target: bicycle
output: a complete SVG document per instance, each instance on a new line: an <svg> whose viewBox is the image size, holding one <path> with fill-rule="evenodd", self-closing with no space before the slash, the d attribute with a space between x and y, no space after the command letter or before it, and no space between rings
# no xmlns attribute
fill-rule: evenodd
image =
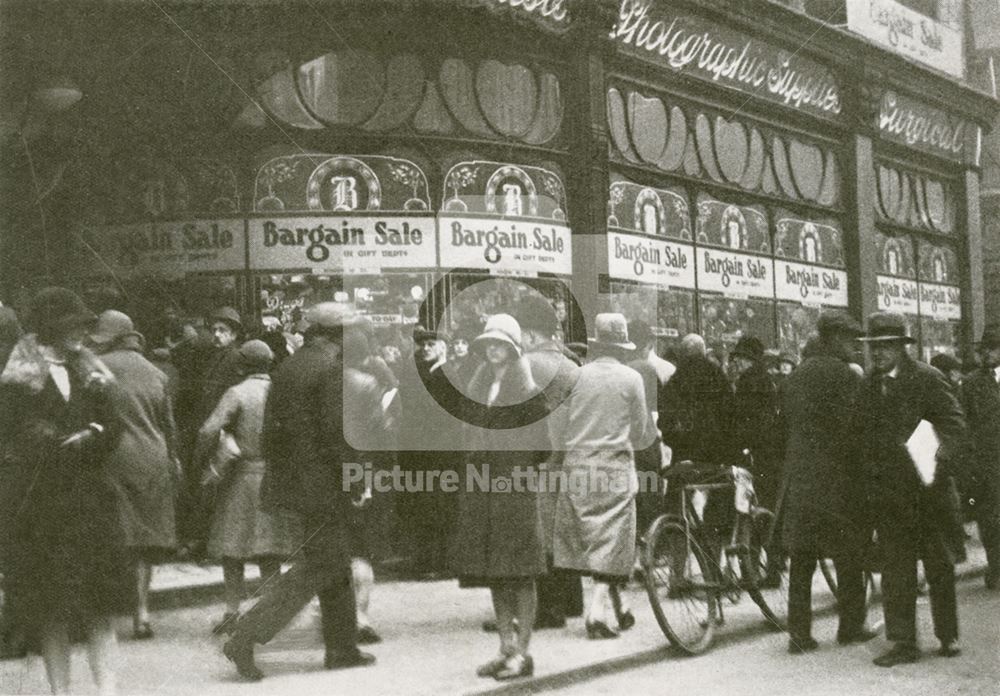
<svg viewBox="0 0 1000 696"><path fill-rule="evenodd" d="M685 461L672 466L667 478L667 496L676 486L680 514L666 512L652 523L643 540L642 559L646 589L658 624L672 645L690 655L698 654L710 647L716 626L724 624L723 599L737 604L744 591L750 595L766 619L777 629L784 630L787 607L787 558L769 558L768 545L774 523L774 513L756 505L752 475L747 469L735 466L700 468L691 462ZM711 505L714 496L719 496L724 491L732 491L732 510L735 514L727 538L715 520L705 520L703 515L719 512L720 504ZM707 493L708 497L701 512L697 511L696 498ZM729 527L729 520L723 520L721 527ZM693 483L686 482L690 478L699 479Z"/></svg>

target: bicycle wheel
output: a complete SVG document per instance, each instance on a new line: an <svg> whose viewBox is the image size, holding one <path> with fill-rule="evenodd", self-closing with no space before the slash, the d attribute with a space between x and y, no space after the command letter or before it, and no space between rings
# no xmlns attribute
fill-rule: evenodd
<svg viewBox="0 0 1000 696"><path fill-rule="evenodd" d="M748 592L753 600L759 607L766 620L779 630L785 630L787 615L788 587L788 559L778 552L772 553L769 547L775 518L772 512L763 508L757 508L752 513L749 544L749 550L745 575L748 581Z"/></svg>
<svg viewBox="0 0 1000 696"><path fill-rule="evenodd" d="M832 593L836 598L838 588L835 565L831 559L827 558L823 558L819 560L820 570ZM875 579L872 572L865 570L865 604L866 610L870 608L875 590Z"/></svg>
<svg viewBox="0 0 1000 696"><path fill-rule="evenodd" d="M671 517L664 515L655 520L646 536L643 557L646 590L657 622L672 645L690 655L701 654L711 643L716 622L717 589L709 580L712 576L707 555L694 537L688 534L683 524Z"/></svg>

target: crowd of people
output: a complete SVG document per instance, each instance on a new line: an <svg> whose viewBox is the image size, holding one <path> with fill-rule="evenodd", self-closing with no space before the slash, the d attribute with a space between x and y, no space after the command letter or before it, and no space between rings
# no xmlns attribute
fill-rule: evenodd
<svg viewBox="0 0 1000 696"><path fill-rule="evenodd" d="M919 659L916 631L917 560L923 563L941 655L959 655L954 566L964 553L963 504L971 500L988 558L987 587L1000 585L1000 327L988 327L978 345L982 366L967 375L951 355L934 358L939 369L912 359L903 318L879 313L863 329L844 313L824 312L799 361L744 335L722 359L695 333L664 352L649 324L614 313L597 314L588 343L563 345L561 324L551 302L537 294L456 333L415 326L411 349L381 344L371 324L349 304L323 301L306 310L295 332L247 328L237 310L222 306L201 323L176 321L162 346L150 348L127 314L111 309L95 317L74 292L46 287L26 307L26 334L9 308L0 308L0 494L4 640L42 654L53 693L68 693L70 644L86 638L95 682L102 694L115 691L113 616L132 614L134 639L154 638L148 598L154 565L168 558L213 559L224 568L225 612L213 631L227 636L223 651L245 679L260 679L253 646L267 642L318 595L327 669L370 665L376 659L357 646L381 641L367 611L373 582L372 530L399 536L421 578L455 577L463 587L489 587L495 618L483 626L499 636L499 652L476 672L502 681L532 675L531 634L582 615L588 639L613 639L636 623L623 589L635 570L637 545L648 525L674 503L663 492L673 464L684 461L728 466L750 451L758 505L777 511L773 559L789 559L789 652L812 651L810 591L817 559L833 558L838 576L839 643L857 643L874 637L866 622L864 572L878 556L890 650L874 660L885 667ZM344 465L363 462L382 470L456 473L461 485L386 496L345 482ZM471 485L472 466L508 481L519 468L625 481L627 486L491 490ZM935 475L922 478L905 445L922 420L930 423L940 444ZM245 564L260 566L264 592L252 606L245 605ZM661 483L651 488L636 485L644 473ZM585 602L581 577L592 578Z"/></svg>

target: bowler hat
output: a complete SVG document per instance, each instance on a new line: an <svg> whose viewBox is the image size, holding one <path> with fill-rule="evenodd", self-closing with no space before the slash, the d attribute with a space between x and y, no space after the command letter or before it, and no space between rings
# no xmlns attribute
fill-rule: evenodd
<svg viewBox="0 0 1000 696"><path fill-rule="evenodd" d="M1000 347L1000 325L996 324L989 324L984 328L982 336L979 342L980 348L985 349L997 348Z"/></svg>
<svg viewBox="0 0 1000 696"><path fill-rule="evenodd" d="M548 336L555 334L559 325L555 311L550 301L540 295L530 294L522 298L515 310L515 316L522 329L533 330Z"/></svg>
<svg viewBox="0 0 1000 696"><path fill-rule="evenodd" d="M242 344L239 349L239 355L244 365L252 369L261 369L266 370L273 360L274 354L270 347L264 341L257 339L253 339Z"/></svg>
<svg viewBox="0 0 1000 696"><path fill-rule="evenodd" d="M832 311L828 310L823 312L819 317L817 321L817 331L820 336L827 337L838 334L851 336L855 337L864 335L864 331L858 323L849 315L845 312L841 311Z"/></svg>
<svg viewBox="0 0 1000 696"><path fill-rule="evenodd" d="M955 356L946 353L942 353L934 356L930 359L929 364L945 374L954 370L960 372L964 369L962 364Z"/></svg>
<svg viewBox="0 0 1000 696"><path fill-rule="evenodd" d="M60 287L47 287L37 292L30 301L28 315L31 329L45 339L50 339L71 329L90 326L96 319L95 315L88 309L80 297L70 290Z"/></svg>
<svg viewBox="0 0 1000 696"><path fill-rule="evenodd" d="M489 317L482 333L473 340L472 346L478 350L484 347L486 341L493 340L505 343L513 347L519 356L522 350L522 336L521 327L512 315L501 313Z"/></svg>
<svg viewBox="0 0 1000 696"><path fill-rule="evenodd" d="M418 344L427 341L435 341L444 337L438 331L429 329L419 324L414 327L413 336L414 343Z"/></svg>
<svg viewBox="0 0 1000 696"><path fill-rule="evenodd" d="M240 331L244 328L239 314L234 308L227 306L222 306L215 310L209 317L209 322L222 322L228 325L235 331Z"/></svg>
<svg viewBox="0 0 1000 696"><path fill-rule="evenodd" d="M90 335L90 340L95 344L102 346L110 344L116 341L130 336L138 338L144 344L144 338L141 333L137 332L130 317L124 313L110 308L99 315L95 328Z"/></svg>
<svg viewBox="0 0 1000 696"><path fill-rule="evenodd" d="M598 313L595 318L595 336L588 339L588 344L599 347L607 347L628 350L636 350L636 345L629 340L628 325L625 316L619 313Z"/></svg>
<svg viewBox="0 0 1000 696"><path fill-rule="evenodd" d="M755 362L762 360L764 356L764 347L761 341L757 338L753 336L745 336L739 339L739 340L730 354L730 357L740 357Z"/></svg>
<svg viewBox="0 0 1000 696"><path fill-rule="evenodd" d="M899 342L912 345L916 340L907 335L904 317L900 314L881 312L875 312L868 317L868 328L866 334L857 340L868 342Z"/></svg>

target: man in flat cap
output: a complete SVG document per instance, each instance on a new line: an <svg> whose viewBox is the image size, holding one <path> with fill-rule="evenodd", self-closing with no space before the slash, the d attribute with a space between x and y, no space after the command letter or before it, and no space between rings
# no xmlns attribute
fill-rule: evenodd
<svg viewBox="0 0 1000 696"><path fill-rule="evenodd" d="M343 486L343 464L351 460L352 450L344 433L344 330L358 319L352 307L342 303L326 302L315 305L306 312L305 345L281 364L272 376L272 386L265 409L262 443L267 469L260 489L263 506L297 512L303 517L305 540L303 544L304 558L272 584L256 605L238 620L223 651L244 678L257 681L264 676L254 663L253 644L268 642L318 594L320 602L326 669L371 665L376 658L357 649L357 618L351 571L352 546L348 519L352 506L351 492Z"/></svg>
<svg viewBox="0 0 1000 696"><path fill-rule="evenodd" d="M782 412L787 431L782 490L779 508L781 539L790 558L788 616L790 653L797 654L815 650L818 646L811 634L811 586L818 558L833 558L838 580L837 600L839 623L837 638L840 645L865 641L876 635L865 628L865 610L863 554L872 533L866 521L864 486L861 468L861 451L855 429L863 378L851 369L854 340L864 332L849 316L841 312L824 312L817 322L818 337L803 364L788 377L782 392Z"/></svg>
<svg viewBox="0 0 1000 696"><path fill-rule="evenodd" d="M940 642L939 654L946 657L958 656L958 623L953 565L964 557L964 537L951 470L957 463L966 432L964 414L948 382L936 369L910 359L906 347L915 341L907 335L903 316L878 312L869 317L867 335L861 339L869 345L872 369L863 386L860 431L863 439L865 484L882 554L882 585L887 637L895 646L873 661L884 668L920 659L916 625L917 561L922 560L928 584L935 634ZM932 482L926 485L905 445L922 421L930 422L940 443Z"/></svg>
<svg viewBox="0 0 1000 696"><path fill-rule="evenodd" d="M973 449L968 481L963 492L974 500L973 513L979 527L980 537L986 552L988 565L985 584L990 591L1000 590L1000 383L1000 325L990 325L984 331L979 347L983 360L983 366L964 380L961 387L962 401L968 418Z"/></svg>

